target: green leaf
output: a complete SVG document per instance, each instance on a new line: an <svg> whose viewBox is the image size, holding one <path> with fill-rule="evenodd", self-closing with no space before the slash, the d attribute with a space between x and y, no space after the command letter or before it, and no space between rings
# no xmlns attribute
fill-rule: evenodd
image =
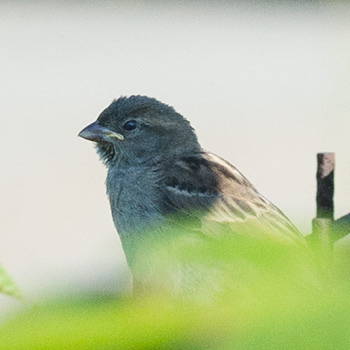
<svg viewBox="0 0 350 350"><path fill-rule="evenodd" d="M3 267L4 266L0 265L0 292L7 295L13 296L19 299L21 298L21 293L18 287L14 281L11 277Z"/></svg>

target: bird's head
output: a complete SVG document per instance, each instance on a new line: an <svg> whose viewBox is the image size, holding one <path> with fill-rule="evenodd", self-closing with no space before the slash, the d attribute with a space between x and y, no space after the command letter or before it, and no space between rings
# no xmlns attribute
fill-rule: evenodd
<svg viewBox="0 0 350 350"><path fill-rule="evenodd" d="M179 155L192 154L198 152L200 148L194 131L187 120L179 114L171 107L162 103L155 99L143 96L131 96L129 97L121 97L110 104L100 115L96 121L85 128L79 133L80 137L96 142L98 152L103 162L109 166L120 161L133 165L139 164L157 159L172 159L172 157Z"/></svg>

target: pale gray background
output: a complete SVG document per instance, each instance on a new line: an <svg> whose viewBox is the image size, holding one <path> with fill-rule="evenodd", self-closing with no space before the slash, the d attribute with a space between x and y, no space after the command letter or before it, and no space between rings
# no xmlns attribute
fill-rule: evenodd
<svg viewBox="0 0 350 350"><path fill-rule="evenodd" d="M92 144L76 137L77 133L97 116L117 96L143 93L172 105L192 122L204 147L224 157L238 167L262 193L276 204L307 234L314 212L316 152L335 151L337 158L336 183L336 216L350 212L350 98L350 7L345 4L329 2L308 5L301 3L279 5L274 3L184 2L130 2L87 2L58 4L53 2L24 3L0 2L1 96L0 111L1 121L0 154L1 174L0 223L1 227L0 260L17 281L28 300L58 288L61 294L76 291L120 291L129 289L127 269L119 240L113 226L104 186L106 170L98 160ZM0 307L14 306L16 302L0 294Z"/></svg>

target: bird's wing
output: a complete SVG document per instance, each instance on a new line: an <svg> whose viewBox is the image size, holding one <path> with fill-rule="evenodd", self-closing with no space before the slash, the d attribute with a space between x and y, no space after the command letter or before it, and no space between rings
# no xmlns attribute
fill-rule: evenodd
<svg viewBox="0 0 350 350"><path fill-rule="evenodd" d="M168 165L162 181L162 190L163 196L162 200L164 212L170 217L176 213L177 222L181 215L181 222L188 227L197 229L206 235L215 236L227 233L248 234L254 235L264 233L285 241L303 241L303 237L286 216L275 206L261 195L247 179L233 166L224 160L210 153L203 152L195 156L184 157Z"/></svg>

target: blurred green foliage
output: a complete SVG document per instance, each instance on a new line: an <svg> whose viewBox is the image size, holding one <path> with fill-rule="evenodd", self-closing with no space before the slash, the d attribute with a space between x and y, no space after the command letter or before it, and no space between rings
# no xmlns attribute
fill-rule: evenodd
<svg viewBox="0 0 350 350"><path fill-rule="evenodd" d="M217 239L202 239L198 237L181 235L162 239L150 240L148 246L144 241L136 254L134 269L135 275L142 287L134 297L81 296L68 299L58 299L24 310L0 327L0 349L8 350L75 349L221 349L350 349L350 287L346 272L347 266L333 268L331 255L319 250L277 242L239 237Z"/></svg>
<svg viewBox="0 0 350 350"><path fill-rule="evenodd" d="M21 293L19 289L16 284L4 268L0 265L0 293L6 294L14 297L19 298L21 297Z"/></svg>

